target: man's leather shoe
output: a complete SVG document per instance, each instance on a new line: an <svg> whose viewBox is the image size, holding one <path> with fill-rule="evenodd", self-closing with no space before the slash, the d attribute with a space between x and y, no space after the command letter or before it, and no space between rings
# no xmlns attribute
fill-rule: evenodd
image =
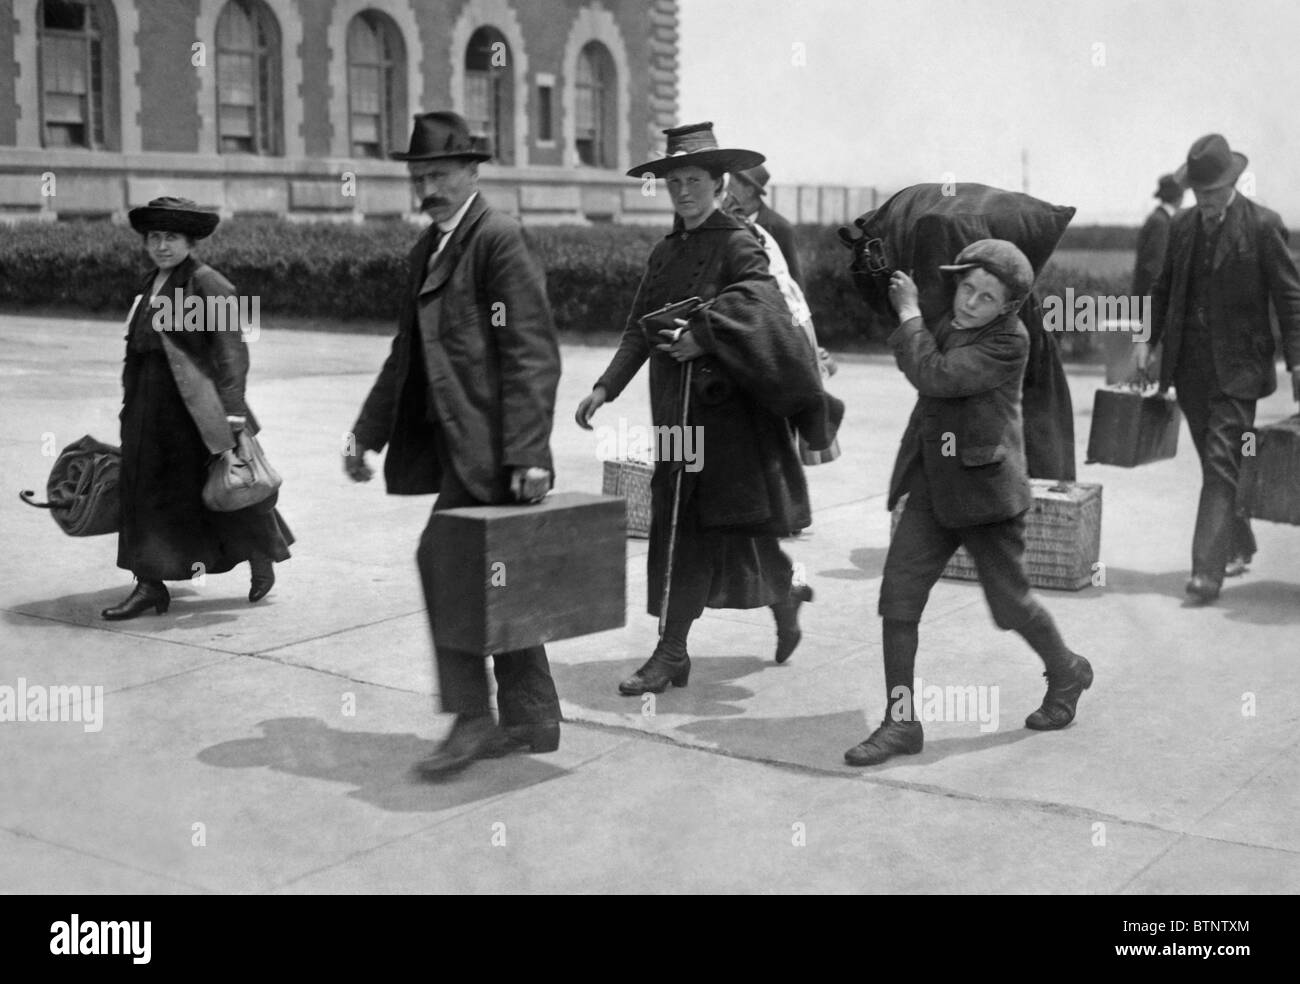
<svg viewBox="0 0 1300 984"><path fill-rule="evenodd" d="M923 748L924 737L921 723L916 721L896 721L887 719L866 739L844 753L845 763L855 766L866 766L877 765L898 754L919 754Z"/></svg>
<svg viewBox="0 0 1300 984"><path fill-rule="evenodd" d="M1074 719L1077 703L1083 691L1091 686L1094 676L1089 662L1081 656L1073 655L1070 661L1054 669L1050 669L1043 674L1048 679L1048 689L1040 707L1029 715L1024 723L1027 728L1040 731L1064 728Z"/></svg>
<svg viewBox="0 0 1300 984"><path fill-rule="evenodd" d="M458 772L477 759L489 756L494 742L498 740L498 728L490 713L472 715L458 715L448 736L434 753L416 764L415 769L425 778L439 778Z"/></svg>
<svg viewBox="0 0 1300 984"><path fill-rule="evenodd" d="M798 620L798 612L801 605L806 602L812 602L813 592L810 586L805 584L791 587L789 600L783 603L771 606L777 625L777 646L775 654L775 663L782 664L788 660L801 640L802 634Z"/></svg>
<svg viewBox="0 0 1300 984"><path fill-rule="evenodd" d="M542 754L556 751L560 743L560 721L545 721L537 724L500 727L496 735L485 751L482 757L500 757L523 752Z"/></svg>
<svg viewBox="0 0 1300 984"><path fill-rule="evenodd" d="M670 660L656 651L649 660L631 676L620 683L618 687L619 693L626 696L636 696L645 693L662 693L670 683L674 686L683 688L687 686L691 667L688 655L679 661Z"/></svg>
<svg viewBox="0 0 1300 984"><path fill-rule="evenodd" d="M274 568L271 559L264 557L260 557L249 560L251 572L248 600L252 603L259 601L268 594L275 582Z"/></svg>
<svg viewBox="0 0 1300 984"><path fill-rule="evenodd" d="M153 608L158 615L166 613L169 607L170 597L164 583L160 581L139 580L131 593L122 603L102 610L100 615L106 620L124 620L134 618Z"/></svg>
<svg viewBox="0 0 1300 984"><path fill-rule="evenodd" d="M1236 555L1229 560L1225 566L1224 577L1234 577L1243 575L1248 570L1252 557L1244 555Z"/></svg>
<svg viewBox="0 0 1300 984"><path fill-rule="evenodd" d="M1220 593L1220 585L1206 575L1196 574L1188 581L1185 590L1187 595L1194 601L1200 604L1209 604L1216 600Z"/></svg>

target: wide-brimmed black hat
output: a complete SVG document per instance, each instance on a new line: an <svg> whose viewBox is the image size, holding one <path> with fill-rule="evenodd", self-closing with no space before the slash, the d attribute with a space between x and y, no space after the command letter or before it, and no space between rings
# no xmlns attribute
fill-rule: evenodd
<svg viewBox="0 0 1300 984"><path fill-rule="evenodd" d="M152 199L147 205L131 209L128 214L130 224L136 232L165 231L176 232L197 240L207 237L219 225L220 217L213 209L201 206L188 199L169 196Z"/></svg>
<svg viewBox="0 0 1300 984"><path fill-rule="evenodd" d="M666 152L663 156L631 169L626 173L630 177L643 177L648 174L658 178L678 168L694 166L707 169L733 172L756 167L764 162L765 156L751 150L719 148L712 130L712 121L664 129L667 140Z"/></svg>
<svg viewBox="0 0 1300 984"><path fill-rule="evenodd" d="M1245 155L1231 150L1225 138L1219 134L1209 134L1198 139L1189 150L1186 163L1175 172L1175 179L1195 190L1209 191L1234 185L1247 166L1248 160Z"/></svg>
<svg viewBox="0 0 1300 984"><path fill-rule="evenodd" d="M391 160L408 161L462 158L485 162L493 156L488 138L482 135L471 135L466 120L458 114L448 111L436 111L415 115L408 152L390 152Z"/></svg>

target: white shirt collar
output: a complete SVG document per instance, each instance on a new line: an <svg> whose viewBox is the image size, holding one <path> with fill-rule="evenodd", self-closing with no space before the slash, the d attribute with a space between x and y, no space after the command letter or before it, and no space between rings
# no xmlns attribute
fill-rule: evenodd
<svg viewBox="0 0 1300 984"><path fill-rule="evenodd" d="M1161 202L1159 207L1161 208L1171 217L1177 213L1178 209L1176 205L1166 202Z"/></svg>
<svg viewBox="0 0 1300 984"><path fill-rule="evenodd" d="M466 200L458 210L449 219L436 223L443 234L442 239L444 241L450 238L450 234L453 233L476 198L478 193L476 190Z"/></svg>

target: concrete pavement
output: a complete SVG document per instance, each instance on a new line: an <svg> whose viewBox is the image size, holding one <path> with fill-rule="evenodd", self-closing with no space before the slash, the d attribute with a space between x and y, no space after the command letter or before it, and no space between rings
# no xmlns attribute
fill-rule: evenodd
<svg viewBox="0 0 1300 984"><path fill-rule="evenodd" d="M548 647L567 719L559 753L476 764L453 783L420 783L408 770L443 734L413 553L432 498L385 496L381 482L352 486L339 467L340 444L388 348L388 338L265 328L253 347L249 399L264 424L263 446L286 480L280 507L299 540L266 602L247 605L247 569L172 587L170 614L106 624L97 612L130 591L130 575L115 568L116 537L71 539L12 493L43 486L55 451L85 433L116 442L122 332L120 323L0 316L0 469L11 490L0 510L6 548L0 563L0 686L102 686L103 723L0 722L0 890L11 892L1084 892L1089 893L1294 892L1300 889L1300 709L1300 528L1259 523L1260 556L1212 608L1182 605L1200 472L1185 429L1178 459L1132 470L1083 465L1079 479L1103 483L1103 587L1041 594L1071 645L1089 657L1097 676L1069 730L1037 735L1021 724L1042 696L1041 666L1019 638L994 628L977 584L941 581L922 625L917 672L927 686L985 688L998 720L927 722L925 752L866 771L843 766L841 755L879 720L884 700L875 604L888 536L884 486L913 395L888 358L846 357L830 388L848 403L840 461L809 470L815 527L787 546L818 594L803 610L804 641L788 665L773 664L774 630L768 610L708 612L691 634L692 683L650 701L619 697L614 686L653 648L655 622L644 614L645 541L628 541L628 627ZM574 426L571 412L609 358L610 348L566 346L554 440L559 490L600 490L597 437ZM595 419L608 427L649 423L644 377ZM1081 458L1098 373L1071 371ZM1294 412L1284 393L1259 404L1261 423Z"/></svg>

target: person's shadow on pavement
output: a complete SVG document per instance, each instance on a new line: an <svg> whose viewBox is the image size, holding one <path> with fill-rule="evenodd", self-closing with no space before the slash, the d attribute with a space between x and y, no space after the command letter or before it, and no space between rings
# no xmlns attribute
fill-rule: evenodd
<svg viewBox="0 0 1300 984"><path fill-rule="evenodd" d="M753 696L753 691L733 682L765 669L779 669L770 661L754 655L734 656L693 656L688 688L678 688L670 685L659 695L624 696L617 691L618 683L629 676L645 662L644 656L625 661L592 661L568 664L553 662L551 669L557 690L564 700L595 711L628 714L632 726L640 726L640 719L662 714L718 717L745 714L745 709L739 703Z"/></svg>
<svg viewBox="0 0 1300 984"><path fill-rule="evenodd" d="M852 550L849 555L849 560L853 567L846 569L834 569L817 571L815 576L845 580L868 580L882 576L888 546L882 547L863 547Z"/></svg>
<svg viewBox="0 0 1300 984"><path fill-rule="evenodd" d="M866 768L848 766L842 758L846 750L864 739L875 728L875 723L867 723L861 710L848 710L840 712L793 717L703 720L684 725L680 730L724 752L748 758L776 761L824 770L835 769L868 777L882 775L897 766L930 764L949 757L982 752L1031 737L1035 733L1022 727L975 734L959 738L927 739L921 754L896 756L882 765Z"/></svg>
<svg viewBox="0 0 1300 984"><path fill-rule="evenodd" d="M295 717L259 722L264 736L227 741L202 750L197 758L205 764L222 768L267 768L297 776L326 780L354 787L347 795L386 810L398 812L433 812L493 797L566 774L565 770L536 757L524 755L476 761L460 773L438 782L421 779L412 769L415 763L431 754L439 744L410 733L399 734L345 731L332 728L318 719Z"/></svg>
<svg viewBox="0 0 1300 984"><path fill-rule="evenodd" d="M15 613L34 616L48 624L69 623L106 628L113 626L139 635L173 628L198 629L235 621L240 613L251 609L246 597L233 592L224 597L202 596L195 589L168 585L171 603L167 612L160 616L149 610L137 618L116 622L105 621L101 616L101 611L120 602L130 591L130 584L124 588L120 586L87 593L65 595L55 598L18 604L11 610ZM260 605L272 604L267 598Z"/></svg>

